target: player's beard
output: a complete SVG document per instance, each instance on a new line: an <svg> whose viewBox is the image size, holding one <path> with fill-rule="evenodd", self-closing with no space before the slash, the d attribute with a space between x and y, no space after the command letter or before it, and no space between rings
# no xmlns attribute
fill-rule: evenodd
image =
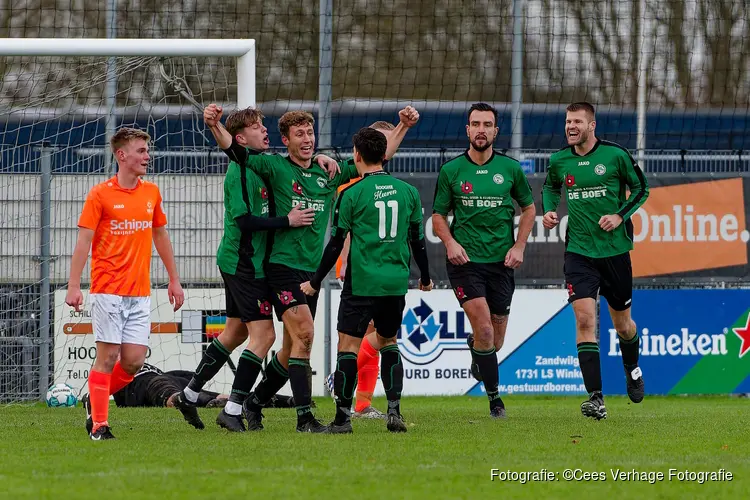
<svg viewBox="0 0 750 500"><path fill-rule="evenodd" d="M485 143L481 146L477 144L476 140L471 140L470 143L473 149L478 152L483 152L492 147L492 146L494 142L494 137L492 141L485 139Z"/></svg>
<svg viewBox="0 0 750 500"><path fill-rule="evenodd" d="M573 138L575 139L573 140L578 139L571 145L576 146L581 146L586 143L589 137L589 133L588 130L579 130L579 134L577 138Z"/></svg>

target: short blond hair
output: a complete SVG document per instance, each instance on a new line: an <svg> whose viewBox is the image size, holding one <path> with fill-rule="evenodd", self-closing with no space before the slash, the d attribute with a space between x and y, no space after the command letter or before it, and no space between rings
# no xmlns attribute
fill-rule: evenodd
<svg viewBox="0 0 750 500"><path fill-rule="evenodd" d="M384 131L382 130L389 131L394 130L395 126L391 123L386 121L377 121L373 123L368 127L377 130Z"/></svg>
<svg viewBox="0 0 750 500"><path fill-rule="evenodd" d="M291 111L283 114L278 123L278 127L279 131L283 137L288 137L288 134L291 127L296 126L310 125L314 126L315 121L313 115L305 111Z"/></svg>
<svg viewBox="0 0 750 500"><path fill-rule="evenodd" d="M262 124L264 116L260 109L249 107L244 109L235 111L228 116L226 122L226 130L233 136L243 129L251 126L257 123Z"/></svg>
<svg viewBox="0 0 750 500"><path fill-rule="evenodd" d="M147 142L147 143L151 141L151 136L146 132L142 130L128 127L124 127L117 130L110 140L111 149L113 153L124 146L131 141L141 139Z"/></svg>

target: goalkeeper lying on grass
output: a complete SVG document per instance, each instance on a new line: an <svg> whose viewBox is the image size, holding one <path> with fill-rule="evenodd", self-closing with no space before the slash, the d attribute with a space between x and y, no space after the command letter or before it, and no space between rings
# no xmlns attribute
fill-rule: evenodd
<svg viewBox="0 0 750 500"><path fill-rule="evenodd" d="M173 370L165 372L153 365L144 362L143 366L136 374L132 382L113 395L117 407L173 407L173 397L185 388L193 376L194 372L181 370ZM225 406L228 396L213 392L204 390L199 393L198 406L208 408ZM294 408L294 401L291 396L275 395L266 407L275 408ZM85 406L88 401L88 393L82 397L82 402Z"/></svg>

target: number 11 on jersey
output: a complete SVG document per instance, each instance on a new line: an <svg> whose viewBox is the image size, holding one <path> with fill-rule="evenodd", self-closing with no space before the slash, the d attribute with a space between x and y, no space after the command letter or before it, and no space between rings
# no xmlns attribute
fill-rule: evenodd
<svg viewBox="0 0 750 500"><path fill-rule="evenodd" d="M386 202L382 201L376 201L375 206L379 212L379 239L386 239L386 216L387 218ZM398 202L395 200L389 200L387 203L387 207L391 208L392 215L392 219L390 227L390 238L394 238L397 236L398 222Z"/></svg>

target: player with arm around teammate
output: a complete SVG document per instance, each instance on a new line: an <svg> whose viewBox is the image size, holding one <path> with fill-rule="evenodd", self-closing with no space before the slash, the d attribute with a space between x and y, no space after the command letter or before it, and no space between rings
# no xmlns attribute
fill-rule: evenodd
<svg viewBox="0 0 750 500"><path fill-rule="evenodd" d="M311 409L310 356L314 334L314 318L319 294L308 296L299 289L300 284L311 279L320 262L330 210L337 187L358 174L352 161L340 162L341 171L333 177L312 161L315 143L314 120L311 114L301 111L291 111L283 115L279 121L279 130L289 155L249 155L246 149L237 147L224 133L216 139L229 156L258 174L267 184L273 193L277 211L283 211L297 204L315 209L315 219L312 225L301 228L282 229L276 232L267 265L266 271L271 288L273 308L284 325L284 341L281 349L266 371L266 376L256 389L253 398L245 401L244 414L248 422L262 420L261 407L289 380L297 407L297 432L327 433L329 428L316 419ZM409 127L416 123L419 115L413 110L405 110ZM388 148L395 144L393 136Z"/></svg>
<svg viewBox="0 0 750 500"><path fill-rule="evenodd" d="M262 361L276 338L272 319L271 296L263 265L267 255L267 244L271 233L277 229L310 225L313 220L313 210L295 206L285 216L269 217L269 192L264 182L254 172L235 162L230 162L224 180L224 231L217 253L217 262L225 287L227 320L225 329L206 349L189 384L174 398L174 406L179 409L188 423L199 429L205 427L196 410L203 386L216 375L226 362L233 351L249 337L249 343L240 356L229 400L215 420L219 426L233 432L244 432L246 428L242 420L242 405L252 389L261 370ZM267 130L263 124L263 115L258 109L247 108L228 115L226 129L238 144L258 152L266 151L269 146ZM211 105L204 110L204 119L209 129L215 129L222 113L218 107ZM259 426L250 425L250 430L260 430Z"/></svg>

